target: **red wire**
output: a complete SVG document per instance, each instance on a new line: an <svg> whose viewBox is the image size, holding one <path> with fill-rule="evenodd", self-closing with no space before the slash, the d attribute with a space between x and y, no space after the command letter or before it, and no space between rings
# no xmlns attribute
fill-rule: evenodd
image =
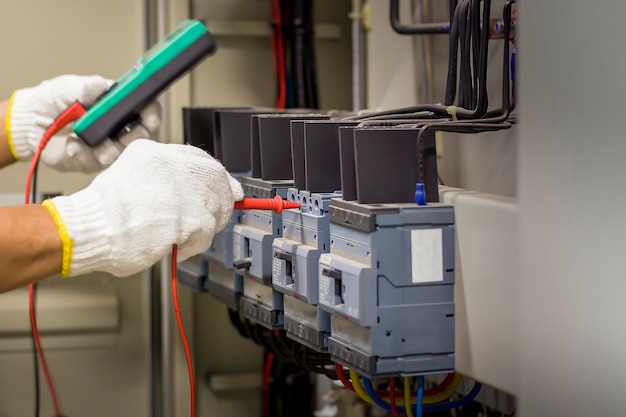
<svg viewBox="0 0 626 417"><path fill-rule="evenodd" d="M351 382L345 374L341 365L337 363L335 363L335 368L337 376L344 386L346 388L354 392L354 388Z"/></svg>
<svg viewBox="0 0 626 417"><path fill-rule="evenodd" d="M434 395L443 391L449 386L453 379L455 374L450 372L443 381L438 385L432 388L425 390L424 395ZM346 388L352 391L355 391L352 384L343 371L343 367L339 364L335 362L335 368L337 376L344 386ZM382 397L386 397L390 394L386 391L377 391L377 394ZM395 392L395 397L403 397L403 393L397 392L391 390L389 391ZM411 396L417 395L416 391L411 391Z"/></svg>
<svg viewBox="0 0 626 417"><path fill-rule="evenodd" d="M390 403L392 411L394 417L400 417L400 415L396 405L396 396L397 394L395 388L395 378L390 378L389 383L389 391Z"/></svg>
<svg viewBox="0 0 626 417"><path fill-rule="evenodd" d="M423 396L434 395L444 391L452 382L454 378L455 374L453 373L449 373L443 381L438 385L432 388L425 390ZM418 395L416 394L418 393L413 394L412 392L412 396Z"/></svg>
<svg viewBox="0 0 626 417"><path fill-rule="evenodd" d="M40 359L51 397L56 417L62 416L58 398L53 380L45 356L38 331L35 308L34 291L34 284L29 284L28 290L29 306L29 314L32 334L35 342L37 353ZM25 190L25 204L31 203L30 198L30 192L33 175L42 151L53 134L49 133L50 128L44 135L30 165L27 177L27 182Z"/></svg>
<svg viewBox="0 0 626 417"><path fill-rule="evenodd" d="M37 352L39 356L51 396L56 417L61 417L60 405L52 377L47 364L41 343L37 327L34 300L34 284L29 284L29 312L31 325L31 329L36 346Z"/></svg>
<svg viewBox="0 0 626 417"><path fill-rule="evenodd" d="M55 134L70 123L78 119L85 114L86 110L79 102L75 102L64 111L46 130L32 159L27 176L27 180L25 190L25 204L31 203L30 198L30 194L32 179L40 157L45 147L54 134ZM38 331L35 309L34 290L34 284L29 284L29 313L31 328L38 356L39 356L47 383L56 416L58 417L62 416L60 405L54 383L45 356Z"/></svg>
<svg viewBox="0 0 626 417"><path fill-rule="evenodd" d="M286 108L286 86L285 63L285 59L283 39L282 11L281 9L280 0L274 0L274 11L275 23L277 35L276 39L277 49L277 60L279 84L278 89L277 108L282 109Z"/></svg>
<svg viewBox="0 0 626 417"><path fill-rule="evenodd" d="M274 355L271 353L267 353L265 360L264 368L263 373L263 417L270 417L270 382L272 365L274 360Z"/></svg>
<svg viewBox="0 0 626 417"><path fill-rule="evenodd" d="M190 391L191 417L195 417L196 411L195 388L195 384L193 366L191 355L180 311L179 304L177 286L177 245L174 243L172 253L172 280L171 284L172 288L172 294L175 313L179 331L185 352L188 370Z"/></svg>

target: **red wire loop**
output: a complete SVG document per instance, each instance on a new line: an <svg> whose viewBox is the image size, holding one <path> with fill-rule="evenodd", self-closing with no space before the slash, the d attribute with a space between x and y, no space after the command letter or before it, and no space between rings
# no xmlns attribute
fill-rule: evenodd
<svg viewBox="0 0 626 417"><path fill-rule="evenodd" d="M390 403L392 411L394 417L400 417L399 411L398 411L396 403L396 393L397 395L395 388L395 378L390 378L389 383L389 391Z"/></svg>
<svg viewBox="0 0 626 417"><path fill-rule="evenodd" d="M273 57L278 78L278 87L276 103L276 107L279 109L285 109L287 103L285 63L285 57L283 33L282 10L280 0L274 0L272 5L273 27L272 45Z"/></svg>
<svg viewBox="0 0 626 417"><path fill-rule="evenodd" d="M351 382L345 374L341 365L337 363L335 363L335 368L337 376L344 386L346 388L349 390L354 391L354 388Z"/></svg>
<svg viewBox="0 0 626 417"><path fill-rule="evenodd" d="M454 377L455 373L449 373L441 383L434 387L424 391L424 395L434 395L444 391L451 383ZM346 388L352 391L354 391L353 385L349 379L344 373L342 365L335 363L335 368L337 376L344 386ZM390 393L386 391L380 391L376 390L377 394L382 397L387 397ZM395 397L399 398L404 396L402 392L396 392L394 390L390 390L390 392L395 392ZM412 390L410 396L416 396L417 392Z"/></svg>
<svg viewBox="0 0 626 417"><path fill-rule="evenodd" d="M33 176L42 152L49 141L55 134L70 123L78 119L85 114L86 110L80 102L75 102L64 111L46 130L32 159L27 176L27 180L25 190L25 204L33 203L30 200L30 193ZM29 295L29 313L31 329L37 352L41 362L52 401L56 417L62 417L60 404L52 377L43 349L39 335L36 318L34 292L34 284L30 284L28 293Z"/></svg>
<svg viewBox="0 0 626 417"><path fill-rule="evenodd" d="M192 359L189 346L181 316L179 304L177 285L177 245L174 243L172 251L172 272L171 270L172 280L171 285L173 302L176 318L181 339L185 353L187 363L190 389L191 417L195 417L196 411L195 386L195 382Z"/></svg>
<svg viewBox="0 0 626 417"><path fill-rule="evenodd" d="M271 378L271 373L273 362L275 358L273 354L268 352L266 355L265 360L263 374L263 417L270 417L270 400Z"/></svg>

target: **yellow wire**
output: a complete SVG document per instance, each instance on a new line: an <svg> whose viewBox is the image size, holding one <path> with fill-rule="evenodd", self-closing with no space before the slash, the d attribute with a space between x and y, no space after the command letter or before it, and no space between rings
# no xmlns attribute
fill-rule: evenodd
<svg viewBox="0 0 626 417"><path fill-rule="evenodd" d="M423 397L423 404L435 404L447 400L456 390L461 381L461 377L459 374L455 374L452 382L445 390L437 394ZM353 387L358 396L365 401L371 404L376 404L365 390L360 381L360 377L354 370L350 369L349 373ZM404 406L406 403L406 392L405 394L405 398L397 398L396 402L398 406ZM417 398L411 398L410 404L414 406L417 402ZM382 400L388 403L390 403L389 397L382 397L381 395Z"/></svg>
<svg viewBox="0 0 626 417"><path fill-rule="evenodd" d="M404 383L404 402L405 404L409 403L409 405L411 400L410 387L410 381L408 377L404 377L403 381ZM412 407L406 407L405 409L407 417L413 417Z"/></svg>
<svg viewBox="0 0 626 417"><path fill-rule="evenodd" d="M424 396L423 400L423 404L432 404L441 402L446 400L450 398L456 391L459 385L461 380L461 376L459 374L455 374L453 380L449 386L445 390L440 393L430 396Z"/></svg>
<svg viewBox="0 0 626 417"><path fill-rule="evenodd" d="M439 403L448 399L455 393L459 385L462 378L459 374L455 374L454 378L450 384L445 390L440 393L423 397L423 405ZM406 399L400 398L396 401L397 405L404 406L406 403ZM411 398L410 403L412 405L416 405L417 401L417 398ZM388 397L384 397L380 396L385 402L389 403L390 401Z"/></svg>
<svg viewBox="0 0 626 417"><path fill-rule="evenodd" d="M367 393L360 383L360 377L356 372L349 368L349 373L353 387L358 396L365 401L371 404L376 404Z"/></svg>

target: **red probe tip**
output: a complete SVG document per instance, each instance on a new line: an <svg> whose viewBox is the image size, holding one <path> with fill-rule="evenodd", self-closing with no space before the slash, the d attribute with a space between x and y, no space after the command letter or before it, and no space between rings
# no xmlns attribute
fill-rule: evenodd
<svg viewBox="0 0 626 417"><path fill-rule="evenodd" d="M280 214L285 209L301 208L301 204L297 202L283 200L281 196L277 195L273 198L244 198L243 200L235 202L234 207L235 210L270 210Z"/></svg>

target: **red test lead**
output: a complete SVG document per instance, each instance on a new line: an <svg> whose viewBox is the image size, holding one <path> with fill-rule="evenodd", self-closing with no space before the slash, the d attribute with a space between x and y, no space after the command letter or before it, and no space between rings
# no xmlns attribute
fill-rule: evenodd
<svg viewBox="0 0 626 417"><path fill-rule="evenodd" d="M281 196L277 195L273 198L244 198L243 200L235 202L234 209L237 210L270 210L280 214L284 209L301 208L301 203L283 200Z"/></svg>

